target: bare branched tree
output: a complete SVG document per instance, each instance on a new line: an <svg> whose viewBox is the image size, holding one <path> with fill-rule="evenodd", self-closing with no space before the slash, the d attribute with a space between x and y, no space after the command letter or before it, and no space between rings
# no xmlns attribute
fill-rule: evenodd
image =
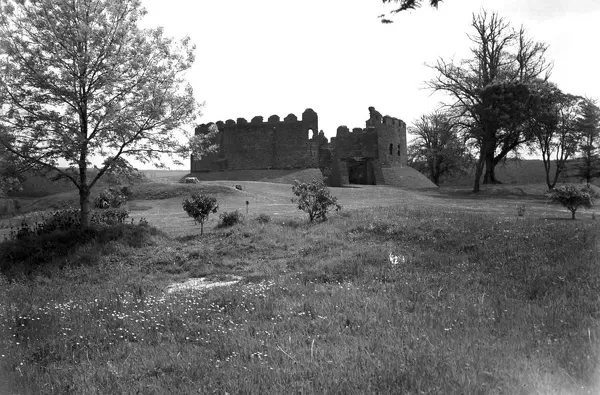
<svg viewBox="0 0 600 395"><path fill-rule="evenodd" d="M439 59L428 66L437 72L437 76L425 84L429 89L447 94L451 100L446 107L463 117L464 130L471 142L479 148L480 153L475 174L474 191L478 191L480 179L485 166L484 183L497 183L494 168L510 152L533 138L524 126L529 115L532 95L527 85L537 79L547 80L553 65L545 59L547 45L533 41L527 37L524 29L514 30L508 22L497 14L483 10L478 14L473 14L471 26L475 32L467 36L474 45L471 49L471 57L459 61Z"/></svg>

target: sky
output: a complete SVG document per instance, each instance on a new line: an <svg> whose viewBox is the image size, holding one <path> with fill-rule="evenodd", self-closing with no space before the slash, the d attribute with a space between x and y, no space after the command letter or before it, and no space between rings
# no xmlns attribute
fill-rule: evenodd
<svg viewBox="0 0 600 395"><path fill-rule="evenodd" d="M381 114L403 119L409 127L420 115L432 112L445 97L425 89L424 82L434 77L436 73L425 65L438 59L465 58L469 55L472 13L496 11L516 28L523 25L532 39L549 44L547 58L555 63L551 78L564 92L600 98L599 55L594 45L600 38L600 0L559 1L555 0L445 0L437 10L428 6L392 16L393 24L382 24L377 17L393 9L393 5L384 5L381 0L308 0L292 2L283 0L141 0L148 13L142 21L144 27L162 26L167 35L178 38L189 36L196 47L196 62L187 75L198 101L206 103L199 124L242 117L248 120L258 115L266 118L275 114L283 118L291 112L299 117L306 108L312 108L319 115L319 128L329 138L335 136L337 126L364 127L369 115L368 106L374 106Z"/></svg>

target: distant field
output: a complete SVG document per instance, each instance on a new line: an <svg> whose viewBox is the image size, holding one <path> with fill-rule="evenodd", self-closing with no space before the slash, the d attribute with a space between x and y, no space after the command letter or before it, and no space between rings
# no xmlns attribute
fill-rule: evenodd
<svg viewBox="0 0 600 395"><path fill-rule="evenodd" d="M180 179L189 174L189 170L141 170L142 173L146 175L146 176L150 181L163 182L179 182Z"/></svg>

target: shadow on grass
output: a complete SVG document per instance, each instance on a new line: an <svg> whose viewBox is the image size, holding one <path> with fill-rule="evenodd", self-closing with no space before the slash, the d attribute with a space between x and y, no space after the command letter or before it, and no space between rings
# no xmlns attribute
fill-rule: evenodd
<svg viewBox="0 0 600 395"><path fill-rule="evenodd" d="M118 224L120 225L92 227L88 229L80 229L56 230L49 233L35 235L35 234L8 240L0 243L0 272L10 278L23 275L28 276L34 273L38 269L48 266L92 265L98 262L101 257L109 253L115 246L110 246L111 241L127 247L141 248L152 244L151 236L167 236L157 228L146 225Z"/></svg>
<svg viewBox="0 0 600 395"><path fill-rule="evenodd" d="M477 192L473 192L471 188L457 189L453 188L451 189L441 188L438 190L431 191L430 196L452 200L490 200L496 199L509 200L522 200L546 202L545 197L541 196L525 194L519 194L507 192L487 193L485 191ZM425 193L428 191L422 191Z"/></svg>
<svg viewBox="0 0 600 395"><path fill-rule="evenodd" d="M575 221L586 221L586 219L584 218L577 218L573 219L570 217L564 216L566 217L541 217L540 220L557 221L570 221L568 222ZM589 219L588 219L590 221L594 221Z"/></svg>

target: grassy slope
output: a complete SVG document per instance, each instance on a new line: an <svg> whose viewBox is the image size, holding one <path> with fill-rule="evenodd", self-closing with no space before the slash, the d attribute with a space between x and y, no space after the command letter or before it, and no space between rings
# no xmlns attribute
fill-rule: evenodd
<svg viewBox="0 0 600 395"><path fill-rule="evenodd" d="M496 176L503 184L516 184L520 185L529 184L542 184L546 185L545 173L542 160L509 160L496 166ZM441 185L443 186L472 186L474 174L467 174L456 178L448 180ZM575 183L580 183L581 181L574 177L567 177L563 179L559 178L558 183L566 182ZM551 167L551 175L553 178L554 167Z"/></svg>
<svg viewBox="0 0 600 395"><path fill-rule="evenodd" d="M598 226L593 220L567 221L543 218L569 217L536 201L461 198L374 187L335 189L347 210L326 223L310 226L279 213L270 224L260 224L253 220L230 229L214 230L201 239L189 219L172 215L181 198L163 199L163 215L152 216L168 234L141 232L123 242L95 242L74 250L32 275L35 283L20 282L0 287L0 367L6 378L23 393L267 393L475 393L572 394L595 393L600 349L598 247ZM251 197L254 208L279 210L289 197L289 187L247 182L242 193L229 188L219 196L227 208ZM237 273L245 278L240 285L198 293L164 295L167 284L190 277L216 277ZM516 217L516 204L527 204L525 218ZM144 201L151 213L158 201ZM399 265L392 265L388 255L398 256ZM368 204L388 206L380 209L366 208Z"/></svg>

